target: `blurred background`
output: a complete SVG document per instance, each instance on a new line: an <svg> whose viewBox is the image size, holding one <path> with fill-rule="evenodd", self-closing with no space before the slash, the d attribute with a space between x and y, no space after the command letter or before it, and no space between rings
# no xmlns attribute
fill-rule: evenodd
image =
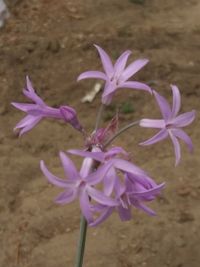
<svg viewBox="0 0 200 267"><path fill-rule="evenodd" d="M182 96L182 112L197 109L197 119L186 131L192 138L195 148L194 154L190 156L185 145L182 145L182 161L178 167L174 167L175 160L172 144L167 140L150 147L139 147L138 143L152 136L153 130L133 128L123 135L114 144L124 146L132 155L134 162L144 169L158 182L166 181L166 189L161 197L149 205L157 212L157 216L152 218L137 210L133 211L133 220L125 223L114 213L103 225L88 230L85 259L85 267L134 267L138 266L159 267L200 267L200 261L200 208L200 148L198 140L200 133L199 121L200 85L200 2L196 0L184 0L180 1L170 0L96 0L61 0L57 1L49 0L6 0L10 15L0 30L0 171L0 267L58 267L73 266L78 235L80 214L77 203L61 207L54 204L53 200L59 190L48 184L39 168L39 160L44 159L51 171L63 177L62 169L58 157L59 150L83 147L82 138L69 126L57 121L45 120L22 138L18 138L13 132L13 127L25 115L11 107L10 102L27 102L22 93L25 82L25 75L29 75L38 94L51 106L69 105L77 109L79 118L88 131L93 130L96 113L100 102L99 94L92 103L81 103L81 99L94 87L96 80L76 82L77 76L82 72L88 70L101 70L101 63L93 44L97 44L104 48L114 60L124 51L129 49L133 52L130 61L140 58L148 58L151 62L135 76L136 80L146 82L171 101L170 84L176 84L180 89ZM104 126L112 118L116 109L120 108L120 127L139 118L159 118L160 114L155 102L147 93L125 89L118 92L103 118ZM74 158L79 165L81 159Z"/></svg>

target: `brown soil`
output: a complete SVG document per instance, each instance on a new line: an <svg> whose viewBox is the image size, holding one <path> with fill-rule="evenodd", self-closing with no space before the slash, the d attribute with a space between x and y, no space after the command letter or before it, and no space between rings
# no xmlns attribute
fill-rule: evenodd
<svg viewBox="0 0 200 267"><path fill-rule="evenodd" d="M137 75L137 79L146 82L170 99L169 84L173 83L178 85L182 93L183 111L189 111L194 108L198 111L200 100L200 82L199 78L200 68L200 4L198 0L156 0L146 1L143 5L132 3L135 1L105 0L73 0L38 0L28 1L8 1L11 15L5 26L0 32L0 73L1 97L0 116L1 122L0 139L1 149L0 164L1 168L0 193L0 267L66 267L73 265L78 234L80 213L77 203L60 207L52 202L59 190L47 183L39 168L39 160L43 158L54 173L61 174L62 170L58 158L58 151L82 147L82 138L70 127L54 121L44 121L21 139L14 135L12 129L23 115L10 106L11 101L25 101L22 92L25 74L29 74L38 92L49 105L57 106L63 104L69 104L78 109L79 117L87 129L92 130L97 108L100 102L99 95L92 104L83 104L79 101L94 84L94 79L77 83L76 78L82 72L88 69L100 69L101 65L92 43L99 44L115 58L127 48L133 51L132 60L142 57L150 58L150 63ZM152 218L141 212L135 210L133 221L122 223L115 214L99 227L89 228L84 267L134 267L138 266L159 267L200 267L200 208L200 147L198 141L200 134L199 115L195 121L187 130L192 138L195 148L194 156L189 154L184 143L182 147L182 163L174 169L174 155L171 143L166 141L148 148L142 148L136 145L154 132L141 129L133 129L121 136L116 144L121 145L131 151L136 163L150 173L157 182L166 181L167 185L163 195L150 206L156 210L158 216ZM104 119L105 123L117 107L121 107L126 103L132 106L132 112L127 114L123 112L120 118L121 125L138 118L160 116L153 100L149 99L148 94L129 90L121 90L116 96L112 105Z"/></svg>

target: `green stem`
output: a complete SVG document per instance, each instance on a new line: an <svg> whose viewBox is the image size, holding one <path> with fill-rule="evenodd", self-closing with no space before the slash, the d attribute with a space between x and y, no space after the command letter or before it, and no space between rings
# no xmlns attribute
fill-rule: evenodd
<svg viewBox="0 0 200 267"><path fill-rule="evenodd" d="M98 112L95 126L95 130L96 132L99 127L100 121L101 123L102 114L104 110L105 106L106 105L102 104L101 105Z"/></svg>
<svg viewBox="0 0 200 267"><path fill-rule="evenodd" d="M84 254L85 245L87 230L87 222L83 215L82 215L80 223L80 234L78 244L77 252L76 256L75 267L82 267Z"/></svg>
<svg viewBox="0 0 200 267"><path fill-rule="evenodd" d="M121 129L115 134L105 143L103 147L105 148L110 144L111 144L113 140L119 136L121 134L130 128L132 128L132 127L137 125L140 121L138 120L139 121L135 121L127 125Z"/></svg>

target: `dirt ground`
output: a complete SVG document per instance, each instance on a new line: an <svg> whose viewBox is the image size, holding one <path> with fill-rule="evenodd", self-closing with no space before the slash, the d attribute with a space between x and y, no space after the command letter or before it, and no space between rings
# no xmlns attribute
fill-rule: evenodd
<svg viewBox="0 0 200 267"><path fill-rule="evenodd" d="M10 106L11 101L22 102L27 100L22 96L25 75L30 75L35 87L42 98L51 106L68 104L76 108L83 124L88 131L92 131L96 114L96 110L100 103L100 95L90 104L84 104L79 101L94 85L96 81L90 80L77 83L76 78L82 72L89 69L101 69L101 64L93 44L100 44L114 59L127 49L133 50L131 60L144 57L150 58L150 62L135 78L148 84L170 99L170 84L177 84L182 92L182 111L197 110L197 117L194 123L186 130L193 140L195 151L193 155L189 154L184 143L182 147L182 161L178 167L174 168L174 152L169 140L150 147L142 148L137 144L151 136L154 131L135 128L120 137L115 144L124 146L127 150L131 151L136 163L147 171L158 182L166 181L166 188L161 196L150 206L157 212L157 216L152 218L139 211L134 211L134 217L132 221L124 223L114 214L98 228L89 228L84 267L134 267L138 266L159 267L200 267L200 148L198 140L200 134L199 119L200 87L200 2L196 0L147 0L142 4L137 4L130 0L84 0L62 0L56 1L50 0L8 1L11 17L0 31L0 143L0 267L64 267L73 266L79 227L80 212L77 203L60 207L52 202L59 190L47 183L39 168L39 160L44 159L53 173L63 174L58 157L59 150L66 150L70 148L82 148L82 138L69 126L56 121L46 120L20 139L12 131L15 124L25 115ZM160 115L155 103L147 94L126 89L119 92L104 117L104 124L113 115L116 108L121 108L120 125L122 126L133 120L146 117L158 118Z"/></svg>

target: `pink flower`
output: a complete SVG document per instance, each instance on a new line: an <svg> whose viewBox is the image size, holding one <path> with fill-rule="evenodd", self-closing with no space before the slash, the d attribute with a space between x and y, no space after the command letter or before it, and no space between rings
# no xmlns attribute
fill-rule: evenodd
<svg viewBox="0 0 200 267"><path fill-rule="evenodd" d="M120 88L129 88L147 91L151 93L151 88L147 85L143 83L134 81L127 80L136 73L148 63L148 59L140 59L133 62L127 67L126 66L127 61L132 51L127 50L119 57L113 67L112 63L110 58L106 52L99 46L95 45L97 49L100 56L105 73L98 71L88 71L83 73L78 76L78 81L83 79L92 78L101 79L105 81L105 85L104 90L102 97L102 104L109 105L116 91Z"/></svg>
<svg viewBox="0 0 200 267"><path fill-rule="evenodd" d="M12 102L11 104L18 109L23 111L27 113L27 115L15 126L14 130L20 129L18 130L20 130L19 134L21 135L30 130L39 123L42 119L47 117L50 118L61 119L69 123L76 129L80 131L82 131L82 127L79 122L77 118L76 111L72 108L68 106L62 106L58 108L54 108L47 106L44 102L35 92L35 91L32 86L30 79L27 76L26 81L26 89L23 90L24 95L28 98L32 100L34 103L20 103Z"/></svg>
<svg viewBox="0 0 200 267"><path fill-rule="evenodd" d="M178 138L184 141L187 145L190 152L193 152L193 147L192 142L190 138L181 128L186 126L192 123L195 117L195 110L178 115L180 108L181 104L180 93L178 87L174 85L171 86L173 97L172 109L165 98L160 95L155 91L152 91L160 108L161 112L164 118L159 120L157 119L143 119L139 122L141 127L156 128L162 129L155 135L151 138L144 142L140 143L142 145L150 145L160 141L170 136L171 139L174 146L175 153L176 159L176 166L180 161L181 156L180 149L180 145L178 141Z"/></svg>

